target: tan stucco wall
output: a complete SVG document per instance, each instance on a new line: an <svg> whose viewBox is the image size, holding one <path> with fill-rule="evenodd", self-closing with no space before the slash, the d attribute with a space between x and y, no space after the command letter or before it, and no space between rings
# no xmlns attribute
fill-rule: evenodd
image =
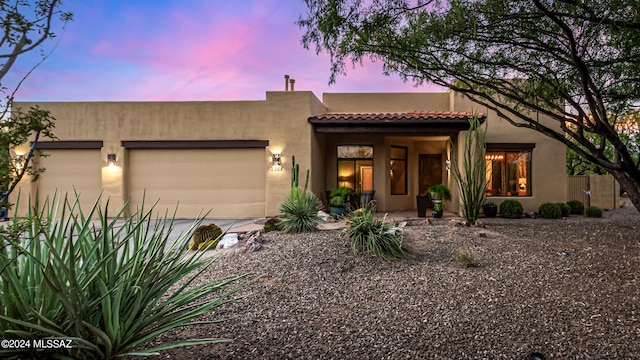
<svg viewBox="0 0 640 360"><path fill-rule="evenodd" d="M336 146L342 144L369 144L374 146L374 184L378 209L388 211L415 208L415 199L418 189L418 154L443 154L443 162L451 156L447 136L425 136L421 134L394 136L382 134L316 134L307 120L310 115L332 112L476 111L488 112L466 99L451 93L425 93L323 94L323 103L312 93L307 91L285 92L266 92L266 99L261 101L175 102L102 102L38 103L40 107L50 110L57 120L55 133L62 140L100 140L105 143L101 153L103 164L102 178L103 202L109 197L112 209L122 205L127 198L128 174L128 152L121 145L121 141L148 140L269 140L269 146L264 150L265 174L265 216L279 214L278 206L290 192L291 158L294 154L301 168L302 183L306 169L311 169L310 188L323 200L325 191L336 187ZM515 128L489 110L487 142L508 143L536 143L532 159L532 197L518 197L528 211L535 210L538 204L547 201L566 201L565 150L563 145L534 131ZM390 195L389 150L391 145L405 146L409 149L408 170L408 195ZM454 200L446 205L448 210L457 211L457 192L455 183L443 164L443 183L448 184L454 195ZM106 171L106 158L109 153L116 153L121 172ZM283 171L270 171L271 153L281 153ZM15 103L24 109L34 103ZM464 132L451 140L464 140ZM22 188L31 189L28 181L23 181ZM493 198L497 203L501 198Z"/></svg>
<svg viewBox="0 0 640 360"><path fill-rule="evenodd" d="M487 126L486 143L536 143L532 155L531 175L532 187L532 196L520 196L514 198L523 204L525 212L537 211L539 204L546 202L566 202L567 185L565 145L534 130L515 127L506 120L499 118L496 113L469 100L459 95L455 97L453 111L483 112L487 114ZM540 122L549 126L559 128L559 124L542 114L532 114L532 116L537 117ZM497 197L491 197L491 200L499 205L502 201L511 197ZM459 143L464 144L465 131L459 134Z"/></svg>
<svg viewBox="0 0 640 360"><path fill-rule="evenodd" d="M450 97L448 92L443 93L324 93L322 97L328 112L399 112L419 110L428 111L450 111Z"/></svg>
<svg viewBox="0 0 640 360"><path fill-rule="evenodd" d="M120 141L149 140L268 140L269 144L264 157L270 168L271 152L281 152L283 171L266 171L266 215L277 215L279 204L290 192L290 178L291 156L295 155L297 161L304 170L312 165L312 126L305 120L314 112L320 112L321 104L313 93L307 91L283 92L267 92L265 101L172 102L65 102L37 103L40 107L49 110L56 119L55 135L62 141L100 140L104 142L102 157L105 162L108 153L116 153L119 164L124 170L120 179L115 179L111 173L104 173L103 178L104 202L109 196L112 208L123 204L126 198L127 157ZM24 109L37 104L22 102L14 105ZM311 178L311 187L315 187ZM315 143L316 151L320 149Z"/></svg>
<svg viewBox="0 0 640 360"><path fill-rule="evenodd" d="M418 162L419 154L443 154L443 170L447 155L447 147L448 137L444 136L431 137L423 136L391 136L366 134L362 135L326 135L327 141L327 167L326 178L327 190L336 186L336 146L343 144L374 144L374 184L378 209L388 211L412 209L416 208L416 197L418 190ZM450 111L453 103L449 92L437 93L323 93L323 100L328 112L346 112L381 113L420 111ZM390 145L404 146L408 148L409 155L407 168L408 184L408 195L391 195L389 170L390 152ZM448 184L450 175L444 169L442 183Z"/></svg>

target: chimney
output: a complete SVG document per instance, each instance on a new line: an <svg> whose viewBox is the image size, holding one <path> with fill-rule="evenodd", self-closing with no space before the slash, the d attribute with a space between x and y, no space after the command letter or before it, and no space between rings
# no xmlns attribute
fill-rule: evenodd
<svg viewBox="0 0 640 360"><path fill-rule="evenodd" d="M294 91L294 87L295 81L294 79L290 79L291 91Z"/></svg>
<svg viewBox="0 0 640 360"><path fill-rule="evenodd" d="M285 81L285 92L288 91L289 91L289 75L284 75Z"/></svg>

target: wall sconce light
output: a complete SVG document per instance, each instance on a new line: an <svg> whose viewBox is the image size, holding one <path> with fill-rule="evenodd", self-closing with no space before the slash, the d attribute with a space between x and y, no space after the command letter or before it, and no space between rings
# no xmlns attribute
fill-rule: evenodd
<svg viewBox="0 0 640 360"><path fill-rule="evenodd" d="M281 161L281 154L277 153L273 153L272 156L272 160L271 171L280 171L282 170Z"/></svg>
<svg viewBox="0 0 640 360"><path fill-rule="evenodd" d="M117 164L116 158L116 154L111 153L107 155L107 162L108 166L113 167L115 167Z"/></svg>
<svg viewBox="0 0 640 360"><path fill-rule="evenodd" d="M451 163L450 159L446 159L445 164L447 172L448 171L450 171Z"/></svg>
<svg viewBox="0 0 640 360"><path fill-rule="evenodd" d="M14 165L17 170L22 170L23 166L24 168L25 159L24 155L20 154L16 154L18 155L15 155L13 161L14 161Z"/></svg>

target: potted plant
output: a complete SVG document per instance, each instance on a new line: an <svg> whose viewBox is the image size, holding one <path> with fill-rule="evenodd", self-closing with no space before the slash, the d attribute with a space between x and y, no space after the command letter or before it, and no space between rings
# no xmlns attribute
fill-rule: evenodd
<svg viewBox="0 0 640 360"><path fill-rule="evenodd" d="M439 218L442 217L443 209L442 200L451 200L451 194L449 189L445 185L441 184L436 184L429 187L428 192L434 205L434 210L431 215L435 218Z"/></svg>
<svg viewBox="0 0 640 360"><path fill-rule="evenodd" d="M351 192L350 188L342 187L338 187L331 191L329 196L330 212L335 215L340 216L344 214L345 205L349 199Z"/></svg>
<svg viewBox="0 0 640 360"><path fill-rule="evenodd" d="M497 205L493 202L492 201L488 201L482 206L485 217L496 217L498 209Z"/></svg>

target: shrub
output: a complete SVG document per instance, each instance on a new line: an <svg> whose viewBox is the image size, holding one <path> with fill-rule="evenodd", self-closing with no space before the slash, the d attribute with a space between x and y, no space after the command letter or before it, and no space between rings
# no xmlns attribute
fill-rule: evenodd
<svg viewBox="0 0 640 360"><path fill-rule="evenodd" d="M567 202L571 209L571 214L582 215L584 214L585 210L585 206L583 202L576 200L572 200Z"/></svg>
<svg viewBox="0 0 640 360"><path fill-rule="evenodd" d="M199 317L232 300L232 296L241 286L228 287L245 276L235 276L222 280L193 285L194 281L215 261L216 257L204 258L204 252L189 252L186 248L191 236L203 219L197 219L187 232L179 234L175 241L169 241L174 219L152 218L152 210L141 210L132 216L123 217L126 205L115 216L107 214L108 204L103 213L96 204L87 215L78 207L79 201L61 203L55 194L51 203L29 205L28 221L16 220L0 231L0 330L3 338L36 339L72 339L72 349L0 349L0 358L44 358L113 359L119 356L150 355L160 350L183 346L221 342L225 339L206 338L182 341L142 350L138 349L164 332L185 326L213 323L218 321L202 321ZM98 227L92 218L97 218Z"/></svg>
<svg viewBox="0 0 640 360"><path fill-rule="evenodd" d="M392 223L386 221L386 215L384 219L375 219L375 208L372 204L351 213L347 215L346 223L347 225L343 231L346 240L351 246L354 253L367 252L386 260L390 260L405 257L405 251L402 245L402 235L397 234Z"/></svg>
<svg viewBox="0 0 640 360"><path fill-rule="evenodd" d="M266 233L273 231L278 230L278 222L279 222L278 218L269 218L265 223L263 227L263 232Z"/></svg>
<svg viewBox="0 0 640 360"><path fill-rule="evenodd" d="M278 225L281 230L287 233L300 233L316 231L318 226L322 221L317 212L323 207L319 200L313 193L305 191L299 188L292 188L289 196L280 206L280 211L283 213L279 220Z"/></svg>
<svg viewBox="0 0 640 360"><path fill-rule="evenodd" d="M500 213L502 217L507 218L514 219L521 218L523 214L523 205L517 200L510 199L503 201L500 205Z"/></svg>
<svg viewBox="0 0 640 360"><path fill-rule="evenodd" d="M595 217L599 218L602 217L602 209L596 206L591 206L587 207L585 212L586 216L591 217Z"/></svg>
<svg viewBox="0 0 640 360"><path fill-rule="evenodd" d="M456 260L466 267L477 267L478 263L474 255L471 251L470 249L461 247L457 249L456 256Z"/></svg>
<svg viewBox="0 0 640 360"><path fill-rule="evenodd" d="M571 208L567 203L563 203L559 202L556 204L560 207L561 211L561 216L564 217L569 217L571 213Z"/></svg>
<svg viewBox="0 0 640 360"><path fill-rule="evenodd" d="M556 219L561 218L562 214L562 210L560 206L558 204L554 203L547 202L540 205L538 211L541 217L549 219Z"/></svg>

